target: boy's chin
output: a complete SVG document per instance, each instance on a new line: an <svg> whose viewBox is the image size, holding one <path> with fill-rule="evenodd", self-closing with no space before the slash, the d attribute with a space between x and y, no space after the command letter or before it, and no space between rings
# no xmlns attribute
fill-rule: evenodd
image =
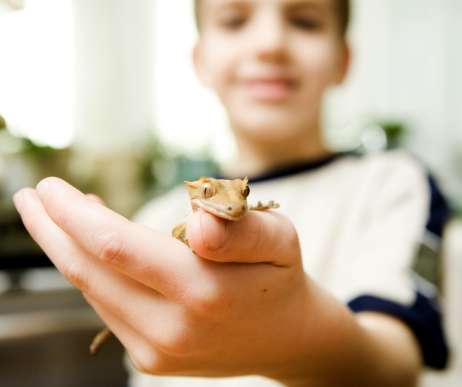
<svg viewBox="0 0 462 387"><path fill-rule="evenodd" d="M260 139L265 142L279 141L296 136L303 132L317 129L316 123L319 121L310 114L305 111L304 114L295 114L287 111L275 109L261 109L258 111L253 110L229 116L234 131L238 131L240 135L249 136L253 138Z"/></svg>
<svg viewBox="0 0 462 387"><path fill-rule="evenodd" d="M238 125L233 125L233 129L235 133L250 140L267 143L284 142L292 138L299 137L304 131L310 130L308 126L304 127L289 124L282 122L270 121L249 122L245 122Z"/></svg>

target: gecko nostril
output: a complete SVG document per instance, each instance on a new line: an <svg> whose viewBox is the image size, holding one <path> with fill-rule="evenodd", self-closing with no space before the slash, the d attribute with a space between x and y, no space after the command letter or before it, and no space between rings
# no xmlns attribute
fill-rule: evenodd
<svg viewBox="0 0 462 387"><path fill-rule="evenodd" d="M242 210L245 211L246 207L244 206L242 206Z"/></svg>
<svg viewBox="0 0 462 387"><path fill-rule="evenodd" d="M231 211L232 209L231 205L230 207L229 205L228 210Z"/></svg>

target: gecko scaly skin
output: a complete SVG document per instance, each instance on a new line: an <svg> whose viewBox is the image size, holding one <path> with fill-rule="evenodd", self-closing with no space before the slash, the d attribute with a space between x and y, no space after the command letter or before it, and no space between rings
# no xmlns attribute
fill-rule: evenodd
<svg viewBox="0 0 462 387"><path fill-rule="evenodd" d="M247 176L244 180L237 179L233 180L228 180L202 177L199 180L192 182L185 181L190 199L192 208L194 212L201 209L222 218L233 221L241 220L249 210L264 210L272 208L278 208L280 205L271 201L265 205L260 202L255 206L247 204L247 198L250 192ZM113 334L106 326L94 339L90 346L90 351L92 355L96 355L101 347ZM186 235L186 222L176 225L172 231L172 236L177 239L190 246Z"/></svg>
<svg viewBox="0 0 462 387"><path fill-rule="evenodd" d="M192 182L185 181L191 201L191 205L194 212L201 209L224 219L235 221L242 219L246 214L248 210L264 210L272 208L278 208L280 205L271 201L265 205L260 202L255 206L247 204L247 198L250 192L247 176L244 180L239 179L229 180L202 177L199 180ZM176 225L172 231L172 236L190 246L186 236L186 222Z"/></svg>

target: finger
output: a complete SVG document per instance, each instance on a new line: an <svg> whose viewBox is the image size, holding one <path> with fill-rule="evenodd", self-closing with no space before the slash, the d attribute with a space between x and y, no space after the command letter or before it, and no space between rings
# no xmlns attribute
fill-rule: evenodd
<svg viewBox="0 0 462 387"><path fill-rule="evenodd" d="M87 198L88 198L92 201L101 205L106 206L105 202L98 196L94 194L88 193L90 194L86 194Z"/></svg>
<svg viewBox="0 0 462 387"><path fill-rule="evenodd" d="M135 329L110 311L101 303L86 296L87 300L93 308L119 340L125 348L133 365L140 371L146 373L156 375L173 375L179 372L184 373L184 368L182 356L178 356L177 351L169 339L170 334L165 332L172 327L164 321L161 323L149 321L145 325L145 331L140 331ZM198 364L194 364L195 368L205 363L202 359L194 360ZM191 370L191 361L186 359ZM179 343L180 349L183 345Z"/></svg>
<svg viewBox="0 0 462 387"><path fill-rule="evenodd" d="M294 264L293 259L300 260L300 250L298 236L292 223L283 215L275 211L251 211L240 221L231 221L225 220L204 211L198 211L192 215L187 224L187 235L190 245L198 255L207 259L222 262L244 262L251 263L264 262L282 266Z"/></svg>
<svg viewBox="0 0 462 387"><path fill-rule="evenodd" d="M134 327L142 329L144 322L139 317L139 312L143 307L143 315L150 321L160 323L160 315L164 313L162 305L166 305L166 300L159 293L148 287L93 258L80 246L51 220L45 212L40 201L32 189L24 189L15 198L15 202L27 229L33 237L65 277L75 286L91 297L106 305L108 309Z"/></svg>
<svg viewBox="0 0 462 387"><path fill-rule="evenodd" d="M101 303L86 294L85 298L111 331L112 331L128 352L138 357L143 354L149 353L152 349L152 345L147 342L146 338L141 335L138 331L134 329L122 319L113 313Z"/></svg>
<svg viewBox="0 0 462 387"><path fill-rule="evenodd" d="M188 275L188 261L183 258L185 254L193 255L184 244L167 235L145 226L133 223L112 211L92 201L80 192L62 180L55 178L48 178L39 183L37 187L37 194L41 201L45 210L51 219L95 258L129 276L165 294L184 279L183 275Z"/></svg>

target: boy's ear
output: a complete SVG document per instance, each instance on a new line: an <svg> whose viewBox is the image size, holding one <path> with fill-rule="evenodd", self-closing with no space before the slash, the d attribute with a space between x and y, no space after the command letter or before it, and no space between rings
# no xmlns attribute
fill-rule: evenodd
<svg viewBox="0 0 462 387"><path fill-rule="evenodd" d="M209 88L211 87L211 81L207 71L206 70L204 62L204 58L202 56L201 48L200 43L196 43L196 44L193 49L193 60L195 72L198 79L203 86Z"/></svg>
<svg viewBox="0 0 462 387"><path fill-rule="evenodd" d="M336 81L337 84L341 84L344 80L348 72L349 67L350 63L351 53L349 45L345 42L344 42L339 49L340 51L339 55L338 72L338 77Z"/></svg>

